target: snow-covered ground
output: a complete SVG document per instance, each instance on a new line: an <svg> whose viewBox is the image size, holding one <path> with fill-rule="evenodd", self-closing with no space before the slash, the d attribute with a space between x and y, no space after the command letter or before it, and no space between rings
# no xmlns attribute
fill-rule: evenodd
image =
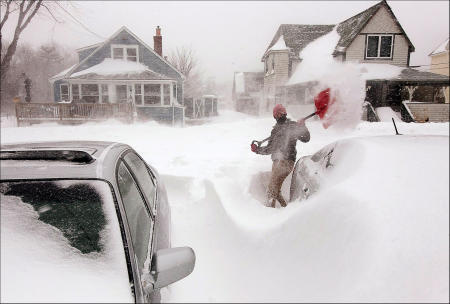
<svg viewBox="0 0 450 304"><path fill-rule="evenodd" d="M251 194L250 187L260 172L270 172L271 158L250 153L250 140L267 138L274 122L273 118L257 118L223 110L220 116L205 125L177 128L163 126L153 123L126 125L113 121L72 127L47 124L31 127L1 127L1 143L59 140L95 140L118 141L129 144L164 176L172 211L172 246L191 246L197 254L196 267L191 275L163 290L163 302L252 302L373 301L432 302L449 301L449 123L410 124L397 122L397 127L402 136L396 136L392 122L360 123L352 130L323 129L319 121L307 121L312 140L306 144L298 143L298 157L311 154L328 144L345 138L331 182L305 202L292 202L285 208L266 208Z"/></svg>

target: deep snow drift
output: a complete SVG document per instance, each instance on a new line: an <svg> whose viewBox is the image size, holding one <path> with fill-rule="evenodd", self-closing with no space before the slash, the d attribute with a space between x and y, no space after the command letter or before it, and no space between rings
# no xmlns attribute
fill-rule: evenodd
<svg viewBox="0 0 450 304"><path fill-rule="evenodd" d="M271 171L271 158L250 153L250 140L267 138L274 121L270 118L252 118L239 113L222 111L220 116L209 124L182 128L165 127L153 123L125 125L113 121L74 127L51 124L29 127L1 129L2 143L72 139L118 141L128 143L161 173L165 180L172 209L173 246L192 246L197 254L196 267L191 275L163 290L163 301L184 302L225 302L248 301L256 302L363 301L448 301L449 297L449 190L449 124L396 123L400 133L408 135L396 136L391 122L359 123L355 129L344 131L322 128L320 122L311 120L306 123L311 133L311 142L298 145L298 157L310 154L339 139L345 139L337 150L334 167L320 191L305 201L292 202L287 208L265 208L249 189L256 174Z"/></svg>

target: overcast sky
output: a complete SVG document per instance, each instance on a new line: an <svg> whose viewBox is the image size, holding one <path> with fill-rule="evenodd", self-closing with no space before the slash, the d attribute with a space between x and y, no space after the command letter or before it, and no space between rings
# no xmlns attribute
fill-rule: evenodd
<svg viewBox="0 0 450 304"><path fill-rule="evenodd" d="M37 17L24 32L20 42L37 46L50 41L55 41L74 49L102 41L100 37L107 38L124 25L153 48L153 38L157 24L162 28L164 55L168 55L175 47L187 46L194 50L200 62L204 75L212 76L219 82L232 81L233 71L262 71L263 67L260 59L280 24L336 24L379 2L377 1L245 1L169 1L165 2L147 1L79 1L65 6L73 17L60 10L57 16L64 23L58 23L43 15ZM415 47L415 51L411 56L411 65L428 65L430 61L428 54L449 36L449 1L387 1ZM11 37L11 22L2 34L6 38Z"/></svg>

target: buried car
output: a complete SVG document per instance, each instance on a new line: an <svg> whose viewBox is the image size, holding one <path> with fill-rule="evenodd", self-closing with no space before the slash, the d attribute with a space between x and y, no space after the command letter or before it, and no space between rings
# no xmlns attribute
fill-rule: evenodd
<svg viewBox="0 0 450 304"><path fill-rule="evenodd" d="M148 302L159 301L160 289L190 274L193 270L195 262L195 252L189 247L170 248L170 211L165 188L156 170L145 162L130 146L120 143L83 141L1 145L1 181L0 185L1 205L1 302L8 302Z"/></svg>
<svg viewBox="0 0 450 304"><path fill-rule="evenodd" d="M302 200L307 199L312 194L318 191L322 179L325 172L333 167L332 159L337 143L335 142L324 147L314 154L312 155L301 157L295 164L292 174L290 190L290 197L289 201Z"/></svg>

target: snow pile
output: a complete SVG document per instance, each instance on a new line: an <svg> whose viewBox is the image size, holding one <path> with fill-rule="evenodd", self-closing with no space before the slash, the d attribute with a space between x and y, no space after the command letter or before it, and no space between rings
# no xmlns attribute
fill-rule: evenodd
<svg viewBox="0 0 450 304"><path fill-rule="evenodd" d="M149 70L147 66L139 62L135 62L124 60L119 59L105 58L101 63L93 66L89 68L78 72L71 75L71 77L77 77L83 75L90 74L105 75L130 74L137 74Z"/></svg>
<svg viewBox="0 0 450 304"><path fill-rule="evenodd" d="M12 127L16 127L17 125L17 119L15 118L16 117L11 115L7 116L2 116L4 115L0 116L0 126L1 128Z"/></svg>
<svg viewBox="0 0 450 304"><path fill-rule="evenodd" d="M289 50L289 49L286 45L283 35L281 35L277 41L268 51L274 51L285 50Z"/></svg>
<svg viewBox="0 0 450 304"><path fill-rule="evenodd" d="M81 254L79 250L71 247L61 231L50 225L38 220L39 215L31 205L24 203L17 197L0 194L1 198L1 302L133 302L128 279L128 274L120 231L114 206L109 188L105 183L94 181L95 185L104 198L109 198L103 207L109 223L102 233L102 241L105 245L105 253ZM46 212L44 208L39 212Z"/></svg>
<svg viewBox="0 0 450 304"><path fill-rule="evenodd" d="M191 275L163 290L162 302L418 302L448 302L449 294L449 204L449 123L420 124L399 122L397 126L402 136L385 136L395 134L392 122L360 123L353 130L324 129L319 121L308 120L306 124L311 132L311 142L297 144L297 158L314 153L328 144L344 138L332 159L334 166L327 176L322 175L321 189L305 201L292 202L285 208L266 208L249 190L256 175L271 171L271 158L250 153L250 140L267 138L274 123L273 118L249 118L230 112L222 112L215 123L183 128L173 128L151 123L128 125L112 122L74 126L60 126L49 124L31 127L1 129L2 143L67 139L120 141L131 145L150 164L157 168L165 182L172 211L172 246L191 246L196 252L196 267ZM283 185L283 196L289 197L289 180Z"/></svg>
<svg viewBox="0 0 450 304"><path fill-rule="evenodd" d="M381 122L382 121L387 122L391 122L392 120L393 117L395 121L400 122L401 122L400 114L392 110L392 108L388 107L378 107L377 109L376 107L376 112Z"/></svg>
<svg viewBox="0 0 450 304"><path fill-rule="evenodd" d="M297 67L287 85L317 81L318 85L313 90L314 95L327 88L331 88L331 99L335 98L336 102L331 106L327 112L327 117L333 128L340 129L345 129L354 128L360 121L363 109L362 108L365 98L366 89L365 82L367 79L390 78L398 76L401 72L403 68L384 64L361 64L354 62L340 62L335 60L332 54L340 38L335 28L329 33L316 39L305 47L300 54L302 61Z"/></svg>

